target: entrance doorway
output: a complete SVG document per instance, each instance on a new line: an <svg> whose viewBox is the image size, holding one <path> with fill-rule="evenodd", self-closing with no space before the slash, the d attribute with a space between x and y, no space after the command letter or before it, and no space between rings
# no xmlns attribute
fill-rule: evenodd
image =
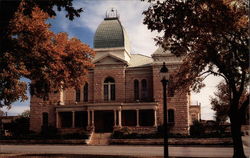
<svg viewBox="0 0 250 158"><path fill-rule="evenodd" d="M94 112L94 116L95 132L100 133L111 132L113 131L114 121L114 112L110 110L111 111L107 110L104 110L106 111L96 111Z"/></svg>

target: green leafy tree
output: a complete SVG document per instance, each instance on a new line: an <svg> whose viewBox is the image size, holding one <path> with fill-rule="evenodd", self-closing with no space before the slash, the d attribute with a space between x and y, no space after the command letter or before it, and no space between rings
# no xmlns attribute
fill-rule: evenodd
<svg viewBox="0 0 250 158"><path fill-rule="evenodd" d="M193 122L193 123L190 128L190 135L195 136L197 137L198 135L198 137L204 135L205 131L205 127L204 126L200 121L196 120L194 121Z"/></svg>
<svg viewBox="0 0 250 158"><path fill-rule="evenodd" d="M184 56L183 64L180 68L175 77L176 88L188 87L186 89L192 88L197 91L203 86L202 81L209 75L215 75L223 77L230 92L230 99L228 115L230 119L232 136L234 144L234 158L242 158L246 157L244 153L241 136L241 126L244 114L249 103L249 97L246 98L241 105L240 100L241 97L248 86L249 76L249 33L248 29L249 23L249 3L244 0L171 0L161 1L151 2L152 4L144 13L145 17L144 22L151 31L155 30L162 33L163 37L156 37L155 39L163 48L168 49L177 56Z"/></svg>
<svg viewBox="0 0 250 158"><path fill-rule="evenodd" d="M224 82L220 82L217 86L217 91L214 93L215 97L211 97L210 99L212 107L212 108L215 112L215 119L219 129L220 129L221 133L224 129L225 131L226 126L225 125L223 129L223 126L228 118L230 106L230 91L226 83ZM244 91L240 99L240 103L238 104L243 104L243 103L247 98L249 95L247 91ZM246 115L245 113L244 116Z"/></svg>
<svg viewBox="0 0 250 158"><path fill-rule="evenodd" d="M26 110L19 115L22 117L24 117L29 118L30 116L30 110Z"/></svg>
<svg viewBox="0 0 250 158"><path fill-rule="evenodd" d="M229 109L230 99L229 101L230 95L229 90L225 82L222 82L217 85L217 91L214 93L215 97L210 98L211 103L212 107L212 108L215 112L215 118L216 122L220 125L225 124L223 123L227 121Z"/></svg>
<svg viewBox="0 0 250 158"><path fill-rule="evenodd" d="M20 80L22 77L30 79L32 81L30 85L31 95L35 95L39 97L45 97L50 91L60 90L61 88L78 87L84 82L88 69L92 67L91 61L94 55L93 50L76 38L69 39L67 33L62 33L56 34L49 30L50 26L47 22L47 19L57 15L54 9L56 5L58 10L60 10L64 7L67 13L66 16L71 20L76 16L80 16L81 9L74 9L72 6L72 0L62 0L58 1L50 0L43 1L39 0L12 0L10 1L0 1L1 6L0 13L0 45L1 43L0 52L0 107L5 106L9 106L14 102L20 99L23 101L27 99L26 90L28 86L27 83Z"/></svg>
<svg viewBox="0 0 250 158"><path fill-rule="evenodd" d="M30 133L29 129L29 125L30 119L31 118L27 117L20 116L11 123L9 129L13 136L16 137L20 137L28 135Z"/></svg>
<svg viewBox="0 0 250 158"><path fill-rule="evenodd" d="M4 116L4 113L1 109L0 112L0 116Z"/></svg>

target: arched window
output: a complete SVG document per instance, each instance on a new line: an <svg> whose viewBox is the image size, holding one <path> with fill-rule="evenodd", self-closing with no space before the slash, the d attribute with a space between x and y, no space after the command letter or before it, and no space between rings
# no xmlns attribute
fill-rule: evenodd
<svg viewBox="0 0 250 158"><path fill-rule="evenodd" d="M139 100L139 81L138 80L134 80L134 100Z"/></svg>
<svg viewBox="0 0 250 158"><path fill-rule="evenodd" d="M168 112L168 123L174 123L175 121L174 114L174 110L173 109L169 109Z"/></svg>
<svg viewBox="0 0 250 158"><path fill-rule="evenodd" d="M142 100L146 100L147 98L147 83L146 79L143 79L141 82L141 98Z"/></svg>
<svg viewBox="0 0 250 158"><path fill-rule="evenodd" d="M85 83L83 90L84 102L88 102L88 83Z"/></svg>
<svg viewBox="0 0 250 158"><path fill-rule="evenodd" d="M49 126L48 125L48 113L47 112L43 112L42 115L42 125L45 127Z"/></svg>
<svg viewBox="0 0 250 158"><path fill-rule="evenodd" d="M111 77L109 77L105 79L104 84L104 100L106 101L115 100L115 80Z"/></svg>
<svg viewBox="0 0 250 158"><path fill-rule="evenodd" d="M75 98L76 96L75 100L76 102L80 102L80 95L81 97L80 93L80 89L76 89L75 94Z"/></svg>

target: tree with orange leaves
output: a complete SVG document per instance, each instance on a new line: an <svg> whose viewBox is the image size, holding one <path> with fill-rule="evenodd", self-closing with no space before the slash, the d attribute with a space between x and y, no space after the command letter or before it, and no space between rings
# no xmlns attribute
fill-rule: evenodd
<svg viewBox="0 0 250 158"><path fill-rule="evenodd" d="M56 34L49 30L50 25L45 22L50 16L49 14L43 11L38 7L36 6L32 9L30 14L25 14L25 6L28 3L22 2L19 7L9 25L6 37L11 47L7 46L5 47L12 48L5 51L1 52L0 63L1 68L0 71L0 106L10 106L11 103L19 99L23 100L27 99L26 92L27 86L25 82L21 82L19 78L24 77L32 81L30 85L31 94L39 97L43 97L53 90L59 90L60 88L79 87L86 79L86 75L89 69L93 67L91 61L93 58L95 53L90 47L75 38L69 39L67 33L62 33Z"/></svg>

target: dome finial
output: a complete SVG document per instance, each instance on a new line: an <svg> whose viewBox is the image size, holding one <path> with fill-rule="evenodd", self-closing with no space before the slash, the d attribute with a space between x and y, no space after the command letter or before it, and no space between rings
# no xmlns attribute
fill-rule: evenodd
<svg viewBox="0 0 250 158"><path fill-rule="evenodd" d="M119 17L119 15L116 9L114 8L112 8L106 11L106 18L104 19L118 19Z"/></svg>

